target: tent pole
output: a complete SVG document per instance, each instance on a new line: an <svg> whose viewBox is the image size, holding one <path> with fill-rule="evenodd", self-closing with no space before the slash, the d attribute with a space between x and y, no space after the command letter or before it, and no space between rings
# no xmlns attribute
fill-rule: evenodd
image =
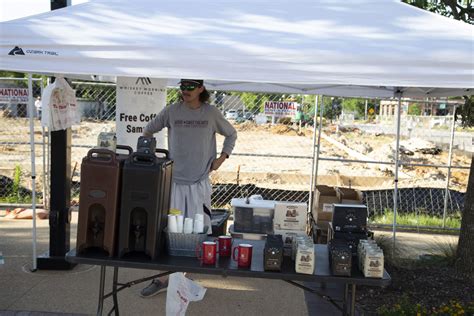
<svg viewBox="0 0 474 316"><path fill-rule="evenodd" d="M451 128L450 144L448 158L448 166L446 182L445 195L444 203L443 216L443 226L441 227L445 228L446 224L446 219L448 203L449 191L449 186L451 173L452 161L452 156L454 137L455 132L456 116L456 105L454 105L453 112L453 120Z"/></svg>
<svg viewBox="0 0 474 316"><path fill-rule="evenodd" d="M318 95L316 95L315 102L315 110L313 118L313 128L314 126L313 141L312 162L310 180L309 201L308 210L312 215L313 194L315 186L314 183L318 181L314 179L317 178L317 172L315 172L315 168L316 146L316 123L317 119L318 101ZM318 147L318 152L319 150L319 145Z"/></svg>
<svg viewBox="0 0 474 316"><path fill-rule="evenodd" d="M32 232L33 246L33 262L32 271L36 271L37 269L36 241L37 238L36 233L36 194L35 179L36 175L35 170L35 154L34 131L34 106L33 99L32 78L32 74L28 72L28 84L29 106L29 114L30 136L31 162L31 179L32 201L32 210L33 214L32 216L33 228Z"/></svg>
<svg viewBox="0 0 474 316"><path fill-rule="evenodd" d="M397 117L397 123L396 142L395 165L394 188L394 193L393 197L394 207L393 230L393 251L395 251L396 237L397 212L398 200L398 183L399 161L399 150L400 136L401 114L401 101L402 93L399 89L396 93L396 97L398 98Z"/></svg>
<svg viewBox="0 0 474 316"><path fill-rule="evenodd" d="M42 127L41 121L41 117L40 115L39 120L41 126L42 134L41 132L42 138L42 152L43 156L42 163L42 193L43 207L44 209L48 209L47 202L47 197L46 199L47 193L46 188L47 184L46 177L46 157L45 136L45 129L43 125ZM43 85L43 81L41 78L40 85L40 90L41 96L42 98L44 86Z"/></svg>

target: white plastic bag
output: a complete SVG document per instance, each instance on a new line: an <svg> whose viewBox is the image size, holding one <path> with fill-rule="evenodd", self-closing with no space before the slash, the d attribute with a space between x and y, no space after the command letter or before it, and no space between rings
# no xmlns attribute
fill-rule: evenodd
<svg viewBox="0 0 474 316"><path fill-rule="evenodd" d="M178 272L170 275L169 280L167 292L166 305L166 316L184 316L186 312L189 302L195 301L199 301L203 299L206 291L206 288L203 287L191 280L186 278L182 272Z"/></svg>
<svg viewBox="0 0 474 316"><path fill-rule="evenodd" d="M47 86L43 92L42 97L42 116L41 121L43 126L47 127L52 131L63 130L70 127L74 124L80 123L80 113L78 108L74 90L69 85L63 77L56 77L55 82Z"/></svg>

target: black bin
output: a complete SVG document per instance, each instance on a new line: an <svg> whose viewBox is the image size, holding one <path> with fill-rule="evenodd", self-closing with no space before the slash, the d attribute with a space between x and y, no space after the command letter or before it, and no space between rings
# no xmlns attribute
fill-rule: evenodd
<svg viewBox="0 0 474 316"><path fill-rule="evenodd" d="M167 225L167 218L169 210L171 188L172 168L173 162L169 158L169 151L162 149L156 149L156 152L164 154L165 158L146 153L134 153L125 161L122 173L122 181L121 202L118 257L133 257L155 259L165 250L165 242L164 229Z"/></svg>
<svg viewBox="0 0 474 316"><path fill-rule="evenodd" d="M227 229L227 221L230 215L230 211L223 209L212 209L211 214L212 236L217 237L222 235L226 235Z"/></svg>

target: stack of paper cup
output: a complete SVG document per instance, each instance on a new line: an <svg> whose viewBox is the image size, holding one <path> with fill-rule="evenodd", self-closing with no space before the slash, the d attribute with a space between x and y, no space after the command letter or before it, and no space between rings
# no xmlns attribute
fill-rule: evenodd
<svg viewBox="0 0 474 316"><path fill-rule="evenodd" d="M203 214L195 214L195 218L194 222L193 233L198 234L203 233L204 227L204 218Z"/></svg>
<svg viewBox="0 0 474 316"><path fill-rule="evenodd" d="M185 234L189 234L193 233L193 219L191 218L185 218L184 221L184 226L183 230Z"/></svg>
<svg viewBox="0 0 474 316"><path fill-rule="evenodd" d="M177 220L177 232L179 233L183 233L184 223L184 216L182 215L178 215L176 216Z"/></svg>
<svg viewBox="0 0 474 316"><path fill-rule="evenodd" d="M195 221L200 221L204 222L204 215L202 214L197 213L196 215L195 213Z"/></svg>
<svg viewBox="0 0 474 316"><path fill-rule="evenodd" d="M198 234L203 233L204 227L203 221L197 220L194 221L193 233Z"/></svg>
<svg viewBox="0 0 474 316"><path fill-rule="evenodd" d="M177 219L175 215L168 215L168 232L173 233L177 233L178 231Z"/></svg>

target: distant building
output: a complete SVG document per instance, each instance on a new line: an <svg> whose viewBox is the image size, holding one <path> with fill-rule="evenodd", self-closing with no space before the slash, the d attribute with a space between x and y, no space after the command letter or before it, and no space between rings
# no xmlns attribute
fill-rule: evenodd
<svg viewBox="0 0 474 316"><path fill-rule="evenodd" d="M455 105L463 104L464 100L461 99L457 100L441 100L437 99L429 100L423 100L405 99L401 101L402 109L402 114L406 116L409 112L409 107L417 104L420 109L420 116L440 116L453 115ZM382 117L389 117L396 116L396 111L398 103L398 100L380 100L380 108L379 115Z"/></svg>

